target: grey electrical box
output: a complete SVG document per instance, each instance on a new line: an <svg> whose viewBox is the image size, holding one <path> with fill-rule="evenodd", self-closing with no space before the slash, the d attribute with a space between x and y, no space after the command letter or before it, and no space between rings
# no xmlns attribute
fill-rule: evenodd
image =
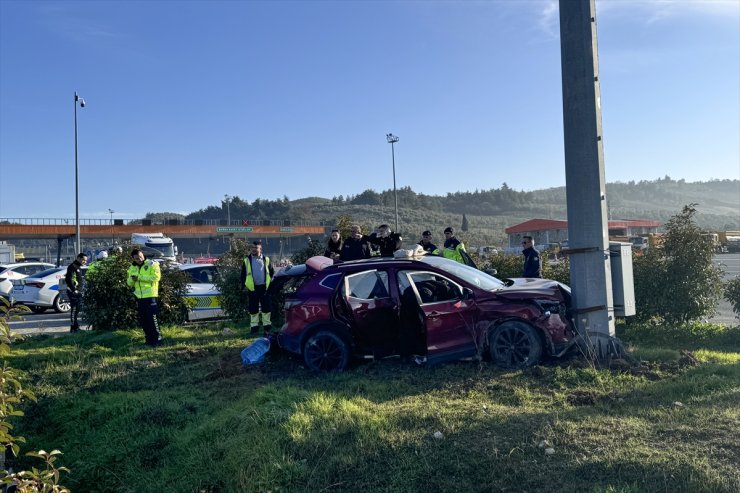
<svg viewBox="0 0 740 493"><path fill-rule="evenodd" d="M615 316L620 317L632 316L636 314L634 284L632 260L632 247L631 243L619 242L610 242L609 245L614 311Z"/></svg>

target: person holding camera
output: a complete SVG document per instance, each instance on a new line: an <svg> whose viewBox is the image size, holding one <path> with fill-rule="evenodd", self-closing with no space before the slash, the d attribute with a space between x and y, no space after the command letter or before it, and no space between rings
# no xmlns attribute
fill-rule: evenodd
<svg viewBox="0 0 740 493"><path fill-rule="evenodd" d="M373 234L368 237L369 242L378 246L379 248L381 257L393 257L395 251L399 249L401 246L402 239L400 235L392 231L387 224L383 224L378 227L378 232Z"/></svg>

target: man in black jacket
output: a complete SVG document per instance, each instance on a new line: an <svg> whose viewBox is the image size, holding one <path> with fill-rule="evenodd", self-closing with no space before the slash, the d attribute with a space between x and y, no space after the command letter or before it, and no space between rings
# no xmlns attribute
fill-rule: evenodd
<svg viewBox="0 0 740 493"><path fill-rule="evenodd" d="M539 253L534 248L534 242L532 236L524 236L522 241L524 261L523 277L530 278L540 278L541 276L540 267L541 265Z"/></svg>
<svg viewBox="0 0 740 493"><path fill-rule="evenodd" d="M71 311L70 309L71 325L70 332L74 333L79 331L78 315L79 315L83 279L81 273L81 267L87 264L88 256L83 253L79 253L74 261L68 267L64 277L67 288L67 295L70 301Z"/></svg>
<svg viewBox="0 0 740 493"><path fill-rule="evenodd" d="M422 238L418 245L422 246L425 252L432 255L434 251L437 250L437 246L431 242L432 236L431 231L427 230L422 233Z"/></svg>
<svg viewBox="0 0 740 493"><path fill-rule="evenodd" d="M400 235L392 231L386 223L378 227L378 234L374 233L367 238L369 242L379 247L381 257L393 257L395 251L400 248L402 239Z"/></svg>
<svg viewBox="0 0 740 493"><path fill-rule="evenodd" d="M368 237L363 235L361 227L358 225L351 225L351 235L344 240L341 251L341 260L344 261L357 260L370 257L370 244L368 241Z"/></svg>

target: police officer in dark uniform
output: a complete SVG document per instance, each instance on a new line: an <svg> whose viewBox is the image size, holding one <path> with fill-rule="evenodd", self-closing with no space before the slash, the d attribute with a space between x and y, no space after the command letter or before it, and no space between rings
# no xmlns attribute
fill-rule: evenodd
<svg viewBox="0 0 740 493"><path fill-rule="evenodd" d="M78 320L81 298L82 294L83 280L81 273L81 267L87 264L88 256L84 253L79 253L74 261L68 267L64 277L67 288L67 295L70 301L71 311L70 309L71 325L70 332L74 333L80 331Z"/></svg>
<svg viewBox="0 0 740 493"><path fill-rule="evenodd" d="M437 246L431 242L432 235L431 231L427 230L422 233L422 239L418 244L429 254L433 254L436 249L437 251Z"/></svg>
<svg viewBox="0 0 740 493"><path fill-rule="evenodd" d="M530 278L541 278L541 266L540 255L534 248L534 242L532 236L524 236L522 241L524 261L523 277Z"/></svg>

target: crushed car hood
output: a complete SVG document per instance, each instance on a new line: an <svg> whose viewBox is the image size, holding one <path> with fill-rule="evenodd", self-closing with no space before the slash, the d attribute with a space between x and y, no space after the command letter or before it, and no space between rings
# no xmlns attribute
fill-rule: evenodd
<svg viewBox="0 0 740 493"><path fill-rule="evenodd" d="M534 296L553 297L570 301L570 289L568 286L553 280L534 278L511 278L503 280L508 286L496 292L497 296L509 299L521 299L523 296L530 297Z"/></svg>

